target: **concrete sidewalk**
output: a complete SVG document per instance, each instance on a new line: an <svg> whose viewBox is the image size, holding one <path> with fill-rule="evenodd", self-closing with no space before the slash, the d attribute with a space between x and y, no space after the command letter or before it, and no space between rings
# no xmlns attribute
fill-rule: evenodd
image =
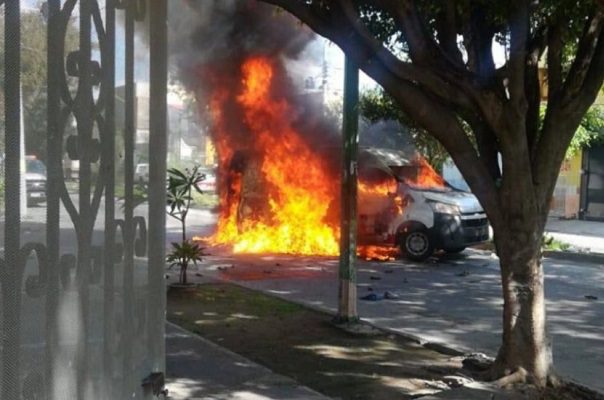
<svg viewBox="0 0 604 400"><path fill-rule="evenodd" d="M574 247L577 251L588 253L600 254L604 255L604 222L600 222L577 220L568 220L550 217L546 226L546 232L551 235L556 239L569 244Z"/></svg>
<svg viewBox="0 0 604 400"><path fill-rule="evenodd" d="M276 374L265 368L170 323L166 324L166 360L168 399L175 400L211 399L216 400L279 400L283 399L300 400L328 400L329 398L300 385L292 379Z"/></svg>

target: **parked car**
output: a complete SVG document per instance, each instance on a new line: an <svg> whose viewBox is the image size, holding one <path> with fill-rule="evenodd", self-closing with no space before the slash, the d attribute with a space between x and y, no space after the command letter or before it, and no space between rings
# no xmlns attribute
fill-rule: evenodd
<svg viewBox="0 0 604 400"><path fill-rule="evenodd" d="M137 182L142 184L150 182L149 181L149 164L147 163L140 163L136 165L135 169L134 178L135 182Z"/></svg>
<svg viewBox="0 0 604 400"><path fill-rule="evenodd" d="M33 206L46 201L46 194L47 172L46 167L42 161L33 156L26 156L26 171L25 178L26 182L27 202L27 206Z"/></svg>

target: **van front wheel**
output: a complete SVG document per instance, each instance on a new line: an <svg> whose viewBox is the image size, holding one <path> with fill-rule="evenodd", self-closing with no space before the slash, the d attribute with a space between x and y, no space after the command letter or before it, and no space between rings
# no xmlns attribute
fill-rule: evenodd
<svg viewBox="0 0 604 400"><path fill-rule="evenodd" d="M427 228L419 228L419 227L408 231L403 234L400 241L400 247L402 255L410 260L419 261L423 261L429 258L434 253L434 247Z"/></svg>

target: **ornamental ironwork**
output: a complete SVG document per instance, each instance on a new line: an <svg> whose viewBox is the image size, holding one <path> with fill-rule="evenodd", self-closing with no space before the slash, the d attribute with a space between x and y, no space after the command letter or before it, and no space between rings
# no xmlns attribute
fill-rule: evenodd
<svg viewBox="0 0 604 400"><path fill-rule="evenodd" d="M23 203L24 141L21 77L21 1L0 1L4 22L4 154L4 250L0 258L0 374L0 397L4 399L112 399L151 396L142 392L141 378L163 369L163 309L163 211L159 206L164 179L149 182L149 191L157 197L135 211L134 186L136 123L135 57L137 29L149 31L148 22L160 24L160 29L150 30L158 42L165 43L165 1L127 0L47 0L41 11L47 27L47 69L46 204L45 213L35 210L33 218L23 216L31 210ZM151 49L144 48L157 56L151 71L149 102L157 104L165 103L166 63L165 48ZM155 109L150 137L165 152L166 116L165 109ZM123 121L116 117L116 64L125 70ZM153 176L161 176L165 171L165 154L150 161ZM117 169L117 137L123 134L124 166ZM77 49L71 49L65 42L71 28L77 32ZM64 174L64 163L78 165L74 180ZM123 43L123 57L116 57L116 43ZM150 214L152 225L146 225ZM154 249L149 258L147 249Z"/></svg>

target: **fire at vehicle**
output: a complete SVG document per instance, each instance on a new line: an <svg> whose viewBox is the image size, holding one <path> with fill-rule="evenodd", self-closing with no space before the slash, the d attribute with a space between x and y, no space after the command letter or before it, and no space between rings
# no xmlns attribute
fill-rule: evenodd
<svg viewBox="0 0 604 400"><path fill-rule="evenodd" d="M321 146L309 141L308 133L298 128L294 122L297 107L277 84L287 82L284 68L277 62L266 57L256 56L242 61L237 75L213 76L215 82L210 101L212 132L219 158L219 178L220 212L216 232L210 239L210 244L231 246L234 253L279 253L309 255L337 255L339 250L339 183L338 168L333 168L333 159L338 159L339 148L331 147L329 151L320 151ZM368 259L392 260L399 248L403 255L413 260L425 260L436 248L456 253L468 246L488 239L488 223L485 215L474 195L451 188L418 154L388 149L362 148L359 153L358 226L359 256Z"/></svg>
<svg viewBox="0 0 604 400"><path fill-rule="evenodd" d="M220 212L216 234L210 239L213 244L231 244L235 253L279 253L329 255L338 255L338 233L337 224L328 222L328 215L338 189L337 180L328 173L325 163L303 138L302 134L292 125L292 115L297 111L285 96L280 96L274 83L285 79L283 69L272 60L261 56L248 58L241 65L241 75L235 79L239 85L228 85L231 91L219 86L212 96L210 104L213 120L213 134L219 158L219 176ZM240 126L234 127L230 119L234 117L221 112L226 108L235 109L242 119ZM237 134L233 134L229 129L238 129ZM242 131L246 138L241 141Z"/></svg>
<svg viewBox="0 0 604 400"><path fill-rule="evenodd" d="M475 196L470 193L456 189L446 183L425 160L417 155L390 149L362 148L359 153L359 178L361 182L359 186L358 209L359 216L358 239L363 245L361 257L369 259L391 259L393 254L387 251L397 245L403 256L413 260L422 261L431 256L437 248L454 253L463 251L467 246L489 240L489 227L487 217ZM385 187L388 192L384 195Z"/></svg>

